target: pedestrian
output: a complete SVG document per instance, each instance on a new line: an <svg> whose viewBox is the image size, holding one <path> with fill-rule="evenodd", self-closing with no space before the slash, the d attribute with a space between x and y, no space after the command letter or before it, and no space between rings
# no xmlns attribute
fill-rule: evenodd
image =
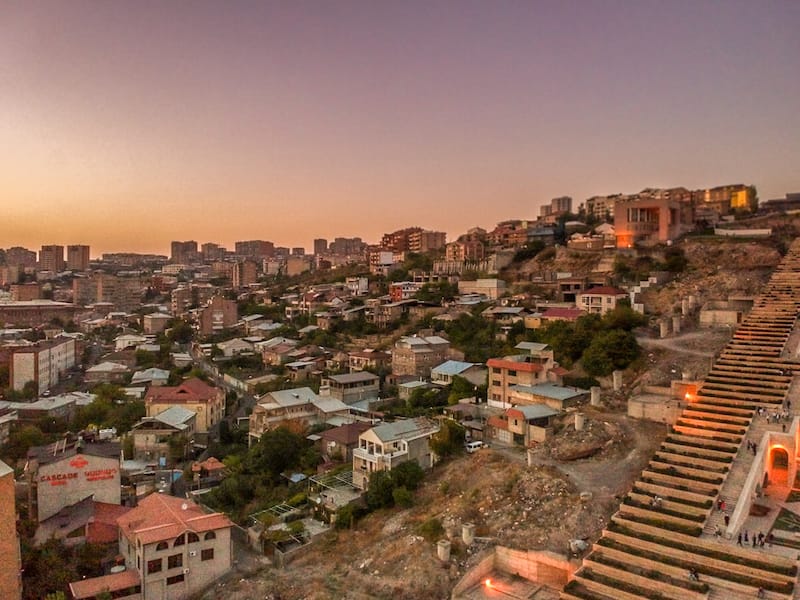
<svg viewBox="0 0 800 600"><path fill-rule="evenodd" d="M757 537L754 535L752 538L752 547L755 548L756 548L757 544Z"/></svg>
<svg viewBox="0 0 800 600"><path fill-rule="evenodd" d="M785 433L786 431L786 425L784 422L782 425L782 432Z"/></svg>
<svg viewBox="0 0 800 600"><path fill-rule="evenodd" d="M791 410L791 401L787 399L786 405L787 403L787 409L790 410Z"/></svg>
<svg viewBox="0 0 800 600"><path fill-rule="evenodd" d="M747 543L749 542L748 533L746 529L744 532L744 542Z"/></svg>
<svg viewBox="0 0 800 600"><path fill-rule="evenodd" d="M726 508L726 504L724 500L721 500L721 510L724 512Z"/></svg>
<svg viewBox="0 0 800 600"><path fill-rule="evenodd" d="M717 510L721 510L721 506L722 500L718 498L717 500L716 507L717 505Z"/></svg>
<svg viewBox="0 0 800 600"><path fill-rule="evenodd" d="M738 535L737 541L737 545L742 546L742 536L743 538L741 531Z"/></svg>
<svg viewBox="0 0 800 600"><path fill-rule="evenodd" d="M725 513L724 518L724 522L726 527L728 527L730 522L730 515L727 513Z"/></svg>
<svg viewBox="0 0 800 600"><path fill-rule="evenodd" d="M759 598L765 598L765 590L761 587L759 587L757 591L756 597Z"/></svg>

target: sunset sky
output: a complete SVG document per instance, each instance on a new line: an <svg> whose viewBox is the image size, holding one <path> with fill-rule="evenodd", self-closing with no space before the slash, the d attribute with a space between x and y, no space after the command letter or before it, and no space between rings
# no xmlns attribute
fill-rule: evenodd
<svg viewBox="0 0 800 600"><path fill-rule="evenodd" d="M0 246L89 243L93 256L112 251L168 252L170 239L212 241L232 248L234 240L267 239L279 245L310 247L314 237L359 236L372 243L384 232L412 225L447 231L449 239L475 225L491 228L499 219L536 217L541 204L558 195L571 195L577 204L594 195L665 186L706 187L728 183L756 184L762 201L800 190L800 1L605 0L503 1L212 1L19 1L4 2L0 15Z"/></svg>

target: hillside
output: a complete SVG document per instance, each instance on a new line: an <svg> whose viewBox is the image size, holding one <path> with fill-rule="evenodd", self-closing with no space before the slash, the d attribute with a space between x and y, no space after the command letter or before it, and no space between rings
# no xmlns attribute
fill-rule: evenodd
<svg viewBox="0 0 800 600"><path fill-rule="evenodd" d="M585 431L575 432L572 418L564 418L558 438L535 450L536 466L526 467L524 454L517 450L488 449L456 459L433 470L417 494L413 508L377 511L361 520L352 531L330 532L315 548L281 572L271 568L250 578L230 582L205 596L233 600L260 598L287 600L342 598L356 600L383 598L398 600L425 598L448 598L453 585L471 565L471 558L489 542L527 549L549 549L566 554L570 538L596 538L618 503L617 495L624 493L663 436L663 426L632 422L622 416L590 411ZM436 540L453 535L452 566L445 569L436 558ZM560 463L554 457L566 454L578 444L595 445L596 452L591 458ZM467 551L460 542L460 527L463 522L475 523L477 536L487 539ZM582 502L580 492L592 492L592 499ZM434 519L441 523L443 531L435 532Z"/></svg>

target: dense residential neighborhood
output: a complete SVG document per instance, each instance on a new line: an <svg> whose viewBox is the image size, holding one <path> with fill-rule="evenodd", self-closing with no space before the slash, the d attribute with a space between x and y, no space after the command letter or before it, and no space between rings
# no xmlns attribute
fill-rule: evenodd
<svg viewBox="0 0 800 600"><path fill-rule="evenodd" d="M542 468L565 454L587 461L618 438L587 439L566 451L560 445L566 435L581 437L608 420L649 420L670 426L664 446L623 504L612 531L659 536L662 529L691 533L717 520L702 512L722 497L717 459L740 443L756 403L787 410L775 439L796 429L783 395L736 381L717 392L702 392L702 409L690 401L731 369L719 367L701 383L710 367L671 366L666 380L647 382L657 359L649 344L703 328L727 335L770 302L779 302L786 341L792 335L798 300L781 296L795 272L798 249L793 235L771 225L794 217L758 208L753 187L740 185L693 191L682 188L591 198L576 208L569 197L555 198L536 220L504 220L491 230L475 227L448 244L445 233L414 226L387 233L373 246L357 238L316 239L313 254L260 239L237 242L233 251L214 243L174 241L169 256L119 254L90 259L87 246L44 246L38 252L13 247L0 252L0 457L3 598L101 599L188 598L216 589L247 563L283 570L343 533L418 505L433 480L449 502L448 465L515 460L518 469ZM758 282L703 288L719 270L698 257L710 246L757 249L773 261ZM464 554L452 581L468 574L474 534L446 534L444 513L428 523L439 561L449 564L450 549ZM796 363L753 349L754 372L787 387ZM596 577L584 575L563 598L589 598L594 581L613 588L615 577L592 565ZM494 526L476 491L471 513L487 541ZM723 533L735 541L747 516L737 503ZM770 349L769 332L757 328L745 338ZM570 531L570 539L597 538L603 527ZM763 458L762 470L775 478L773 458ZM766 574L738 584L757 590ZM281 576L263 575L277 587ZM561 582L573 581L573 565ZM563 560L581 560L581 550Z"/></svg>

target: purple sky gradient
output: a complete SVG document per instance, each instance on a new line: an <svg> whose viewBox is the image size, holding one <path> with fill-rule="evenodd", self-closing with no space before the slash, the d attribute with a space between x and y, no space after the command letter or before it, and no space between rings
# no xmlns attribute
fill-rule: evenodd
<svg viewBox="0 0 800 600"><path fill-rule="evenodd" d="M238 239L270 239L281 245L310 247L313 237L356 236L375 242L382 232L417 224L456 235L475 225L490 227L501 219L536 217L539 205L558 195L571 195L578 204L595 193L634 192L649 186L705 187L727 183L755 183L763 200L800 190L800 2L675 1L431 2L11 2L0 13L0 205L3 218L1 246L89 242L93 255L112 250L167 251L170 239L191 239L231 244Z"/></svg>

